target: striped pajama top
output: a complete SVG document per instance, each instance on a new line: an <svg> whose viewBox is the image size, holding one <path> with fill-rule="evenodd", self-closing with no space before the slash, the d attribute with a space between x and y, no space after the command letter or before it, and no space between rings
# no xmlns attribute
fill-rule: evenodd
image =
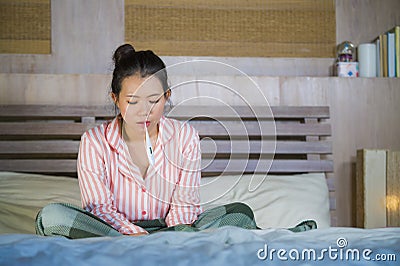
<svg viewBox="0 0 400 266"><path fill-rule="evenodd" d="M132 161L126 144L121 136L121 116L119 115L113 120L93 128L84 133L81 138L77 166L79 183L83 208L100 218L112 226L122 234L132 234L146 231L131 222L164 218L167 226L173 226L179 224L192 224L201 212L199 191L201 170L200 172L201 155L199 139L197 131L188 124L164 117L160 118L158 139L154 148L155 165L149 165L145 178L142 177L138 168Z"/></svg>

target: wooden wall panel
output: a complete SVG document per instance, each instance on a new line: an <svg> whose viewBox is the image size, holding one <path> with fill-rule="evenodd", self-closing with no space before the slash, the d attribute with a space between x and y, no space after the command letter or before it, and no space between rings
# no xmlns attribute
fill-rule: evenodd
<svg viewBox="0 0 400 266"><path fill-rule="evenodd" d="M150 49L161 55L198 56L227 56L250 57L314 57L327 58L335 56L336 34L335 1L331 0L303 0L233 1L224 0L214 1L210 0L198 2L186 0L158 2L160 1L125 0L125 39L139 49Z"/></svg>
<svg viewBox="0 0 400 266"><path fill-rule="evenodd" d="M51 54L51 21L50 0L24 0L0 0L0 53L34 54Z"/></svg>

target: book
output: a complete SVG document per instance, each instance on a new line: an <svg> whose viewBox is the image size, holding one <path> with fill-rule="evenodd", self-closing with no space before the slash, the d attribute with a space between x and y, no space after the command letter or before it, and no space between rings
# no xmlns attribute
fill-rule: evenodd
<svg viewBox="0 0 400 266"><path fill-rule="evenodd" d="M387 41L387 34L383 34L382 37L381 48L382 46L382 59L383 77L388 77L388 67L387 46L388 48Z"/></svg>
<svg viewBox="0 0 400 266"><path fill-rule="evenodd" d="M384 62L384 56L383 49L384 51L383 47L384 43L383 42L383 35L381 35L383 34L379 35L379 41L380 45L379 49L380 49L379 53L380 65L380 73L379 77L384 77L384 66L383 68Z"/></svg>
<svg viewBox="0 0 400 266"><path fill-rule="evenodd" d="M376 45L376 57L377 63L376 67L377 71L377 77L400 77L400 24L381 34L378 35L374 41Z"/></svg>
<svg viewBox="0 0 400 266"><path fill-rule="evenodd" d="M396 68L395 61L396 63L395 56L395 33L393 32L387 32L387 71L388 77L395 77L396 73Z"/></svg>
<svg viewBox="0 0 400 266"><path fill-rule="evenodd" d="M400 77L400 26L396 26L395 29L395 49L396 67L396 77Z"/></svg>
<svg viewBox="0 0 400 266"><path fill-rule="evenodd" d="M380 53L380 41L379 37L375 40L376 48L376 77L381 77L381 70Z"/></svg>
<svg viewBox="0 0 400 266"><path fill-rule="evenodd" d="M387 42L388 48L388 67L389 67L388 71L389 77L400 77L400 27L399 25L394 27L385 33L386 34L388 35L388 44ZM390 68L394 65L393 69Z"/></svg>

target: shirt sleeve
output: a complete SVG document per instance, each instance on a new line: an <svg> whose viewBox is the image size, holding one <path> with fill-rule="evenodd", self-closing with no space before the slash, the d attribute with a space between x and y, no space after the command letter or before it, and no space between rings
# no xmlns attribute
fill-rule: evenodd
<svg viewBox="0 0 400 266"><path fill-rule="evenodd" d="M203 211L200 205L200 191L199 193L201 174L201 154L199 137L197 132L193 128L188 141L186 141L187 145L183 145L184 147L182 154L181 162L179 171L180 175L172 196L170 207L170 209L165 219L167 226L174 226L178 224L191 224L198 219L198 215Z"/></svg>
<svg viewBox="0 0 400 266"><path fill-rule="evenodd" d="M123 234L133 234L141 232L147 232L144 229L131 223L124 215L117 210L113 203L114 196L110 189L108 184L109 182L106 175L105 164L102 154L104 152L98 143L86 132L81 139L78 157L77 167L80 190L81 191L82 207L86 210L92 213L109 224L118 231Z"/></svg>

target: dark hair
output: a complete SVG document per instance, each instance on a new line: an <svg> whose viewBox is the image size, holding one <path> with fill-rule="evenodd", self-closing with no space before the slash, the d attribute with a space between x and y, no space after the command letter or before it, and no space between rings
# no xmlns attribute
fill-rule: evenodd
<svg viewBox="0 0 400 266"><path fill-rule="evenodd" d="M138 75L143 78L154 75L158 78L162 85L164 92L166 92L169 90L167 73L165 64L159 57L150 50L144 51L136 51L131 44L125 44L118 47L115 52L113 56L113 60L115 65L111 86L111 90L117 98L121 91L122 81L129 76Z"/></svg>

